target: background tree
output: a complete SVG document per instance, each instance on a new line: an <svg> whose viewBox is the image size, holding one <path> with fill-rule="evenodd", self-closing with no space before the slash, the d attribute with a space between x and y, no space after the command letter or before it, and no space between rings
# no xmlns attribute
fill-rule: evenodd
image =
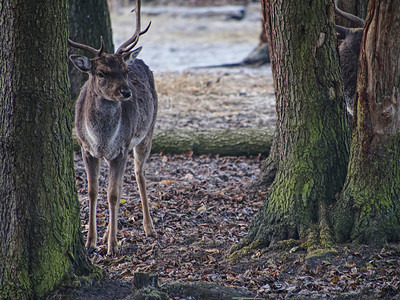
<svg viewBox="0 0 400 300"><path fill-rule="evenodd" d="M400 91L400 0L390 1L370 1L364 31L359 64L358 86L356 96L355 117L349 166L346 181L338 203L334 218L336 222L335 231L340 241L355 240L362 242L381 244L387 242L400 241L400 109L399 105Z"/></svg>
<svg viewBox="0 0 400 300"><path fill-rule="evenodd" d="M339 64L334 24L333 2L328 0L306 1L271 0L262 2L272 66L276 98L277 126L271 152L263 170L264 175L262 185L272 184L262 207L253 220L248 236L238 247L249 245L253 246L268 245L277 241L291 238L296 239L314 232L323 239L328 238L324 231L327 227L327 207L334 203L336 193L340 191L344 181L348 159L348 127L340 79Z"/></svg>
<svg viewBox="0 0 400 300"><path fill-rule="evenodd" d="M105 52L110 53L114 53L114 49L110 17L107 0L87 0L83 1L77 0L69 0L69 37L74 41L89 45L95 48L100 48L100 36L103 36L105 47ZM69 60L68 70L71 87L71 98L75 100L79 94L81 88L88 78L86 73L81 72L74 67L72 63ZM71 47L69 47L69 54L79 54L91 57L90 53Z"/></svg>
<svg viewBox="0 0 400 300"><path fill-rule="evenodd" d="M0 242L0 299L39 299L58 285L65 276L75 274L86 274L93 270L85 251L81 232L79 203L76 195L74 176L71 133L72 115L67 72L67 35L68 23L67 14L68 4L66 0L45 0L39 5L34 1L1 1L0 8L0 18L2 22L0 29L0 56L1 60L0 93Z"/></svg>

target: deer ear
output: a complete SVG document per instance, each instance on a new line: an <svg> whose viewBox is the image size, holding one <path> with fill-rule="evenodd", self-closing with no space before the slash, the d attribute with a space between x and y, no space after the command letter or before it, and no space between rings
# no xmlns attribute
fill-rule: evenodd
<svg viewBox="0 0 400 300"><path fill-rule="evenodd" d="M337 39L342 40L344 40L349 32L349 29L346 28L338 25L335 26L336 29Z"/></svg>
<svg viewBox="0 0 400 300"><path fill-rule="evenodd" d="M132 62L136 59L142 49L142 47L139 47L129 52L122 55L123 59L126 61L130 60Z"/></svg>
<svg viewBox="0 0 400 300"><path fill-rule="evenodd" d="M84 56L74 55L70 55L70 59L77 69L81 71L82 72L89 72L91 69L92 65L90 59Z"/></svg>

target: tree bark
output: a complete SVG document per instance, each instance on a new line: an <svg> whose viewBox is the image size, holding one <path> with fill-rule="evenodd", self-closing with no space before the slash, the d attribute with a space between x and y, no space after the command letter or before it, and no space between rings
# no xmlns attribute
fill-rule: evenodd
<svg viewBox="0 0 400 300"><path fill-rule="evenodd" d="M114 49L111 24L107 1L108 0L87 0L83 1L79 0L69 0L69 38L77 42L89 45L95 48L100 48L100 37L103 36L106 53L114 53ZM78 96L81 88L88 78L87 74L79 71L69 60L68 69L71 87L70 87L71 99L75 100ZM92 54L69 46L68 49L68 54L77 54L92 57Z"/></svg>
<svg viewBox="0 0 400 300"><path fill-rule="evenodd" d="M92 266L86 254L81 233L79 204L75 190L71 135L72 113L68 87L67 66L67 12L68 6L66 0L52 0L42 1L40 6L36 1L9 1L0 3L0 17L2 24L0 28L0 56L1 60L0 93L0 238L0 299L37 299L42 298L57 285L65 276L74 274L86 274L92 270Z"/></svg>
<svg viewBox="0 0 400 300"><path fill-rule="evenodd" d="M263 171L264 182L273 182L262 207L253 220L247 238L232 251L245 246L267 246L281 240L293 238L298 239L306 235L315 228L319 229L321 242L327 242L323 233L327 226L326 210L334 202L335 194L341 190L345 177L348 158L349 135L344 102L340 80L339 64L333 19L334 15L332 0L307 1L266 0L262 3L271 58L276 97L276 107L278 120L271 152Z"/></svg>
<svg viewBox="0 0 400 300"><path fill-rule="evenodd" d="M382 244L388 242L398 242L400 238L400 205L399 201L400 191L400 110L399 102L400 94L400 0L389 1L370 1L361 49L355 112L353 126L354 126L350 159L347 177L343 190L339 198L334 218L336 222L335 231L339 241L357 240L361 242Z"/></svg>

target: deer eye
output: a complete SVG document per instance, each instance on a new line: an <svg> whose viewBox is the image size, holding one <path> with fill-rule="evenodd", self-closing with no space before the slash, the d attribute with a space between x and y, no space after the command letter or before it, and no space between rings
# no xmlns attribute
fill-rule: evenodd
<svg viewBox="0 0 400 300"><path fill-rule="evenodd" d="M97 73L97 77L101 79L103 79L105 76L103 72L99 71Z"/></svg>

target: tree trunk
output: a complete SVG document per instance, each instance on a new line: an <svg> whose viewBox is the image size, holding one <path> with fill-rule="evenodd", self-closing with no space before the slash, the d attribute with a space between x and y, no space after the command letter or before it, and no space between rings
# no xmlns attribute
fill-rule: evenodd
<svg viewBox="0 0 400 300"><path fill-rule="evenodd" d="M1 60L0 93L0 238L0 299L40 299L54 288L68 274L86 274L92 270L92 266L86 255L81 232L79 204L75 190L71 134L72 114L68 88L67 67L67 30L68 26L67 13L68 6L66 0L47 0L38 5L36 1L8 1L6 5L0 3L0 18L2 22L0 29L0 56Z"/></svg>
<svg viewBox="0 0 400 300"><path fill-rule="evenodd" d="M367 16L359 63L358 86L356 96L357 103L353 123L355 127L353 132L351 152L348 172L345 184L338 202L334 218L336 222L335 231L339 241L355 240L362 242L382 244L386 242L398 242L400 238L400 205L399 201L400 191L400 110L399 102L400 96L400 0L390 1L370 1Z"/></svg>
<svg viewBox="0 0 400 300"><path fill-rule="evenodd" d="M105 52L110 53L114 53L114 47L112 37L112 31L110 17L108 7L107 0L87 0L83 1L79 0L69 0L69 38L73 40L96 48L100 48L100 37L103 36L105 47ZM71 99L75 100L78 96L81 88L88 78L86 73L80 72L69 60L68 71L71 85L70 89L71 93ZM92 54L69 46L69 54L78 54L92 57Z"/></svg>
<svg viewBox="0 0 400 300"><path fill-rule="evenodd" d="M270 182L274 178L269 194L260 210L252 222L249 234L245 240L233 250L245 246L267 246L281 240L293 238L298 239L313 229L326 229L327 223L326 210L334 201L336 193L340 191L345 178L348 155L348 144L349 136L344 101L340 81L339 64L333 20L333 2L328 0L310 1L264 0L262 4L270 50L276 97L276 105L278 120L272 149L263 171L264 182ZM328 242L322 240L326 237L321 233L321 242Z"/></svg>

